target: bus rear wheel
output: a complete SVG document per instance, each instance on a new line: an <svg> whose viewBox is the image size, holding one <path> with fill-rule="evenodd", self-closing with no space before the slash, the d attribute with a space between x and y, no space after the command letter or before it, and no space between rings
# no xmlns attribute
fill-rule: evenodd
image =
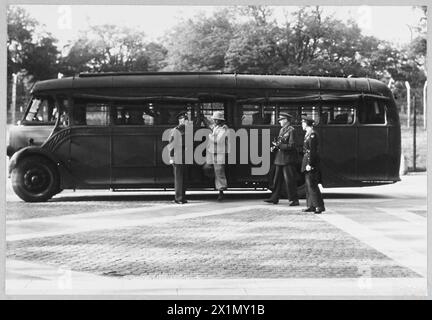
<svg viewBox="0 0 432 320"><path fill-rule="evenodd" d="M49 199L60 190L59 185L59 176L56 168L52 162L45 158L40 156L30 156L21 160L13 170L11 176L12 186L15 193L23 200L27 202L43 202Z"/></svg>

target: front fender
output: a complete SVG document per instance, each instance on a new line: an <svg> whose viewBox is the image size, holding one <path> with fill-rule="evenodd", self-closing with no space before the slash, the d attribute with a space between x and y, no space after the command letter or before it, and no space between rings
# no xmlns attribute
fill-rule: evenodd
<svg viewBox="0 0 432 320"><path fill-rule="evenodd" d="M15 169L19 161L23 158L30 155L40 155L50 159L51 160L58 166L62 165L61 164L59 160L51 153L45 149L42 148L38 146L30 146L23 148L13 154L9 161L9 174L11 174L12 170Z"/></svg>

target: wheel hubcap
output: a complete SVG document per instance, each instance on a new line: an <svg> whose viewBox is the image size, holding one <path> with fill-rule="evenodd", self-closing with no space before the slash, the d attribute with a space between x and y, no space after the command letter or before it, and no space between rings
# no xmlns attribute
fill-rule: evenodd
<svg viewBox="0 0 432 320"><path fill-rule="evenodd" d="M36 193L44 191L48 186L50 182L50 176L48 172L45 168L39 167L35 167L30 169L29 169L25 172L24 177L24 185L27 190L33 193Z"/></svg>

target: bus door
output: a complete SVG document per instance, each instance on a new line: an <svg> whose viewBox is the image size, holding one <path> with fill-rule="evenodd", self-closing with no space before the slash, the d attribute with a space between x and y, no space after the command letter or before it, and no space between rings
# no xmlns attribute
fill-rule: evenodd
<svg viewBox="0 0 432 320"><path fill-rule="evenodd" d="M359 122L358 129L359 137L358 160L358 177L360 181L386 180L388 175L388 159L389 154L388 149L388 126L386 125L385 106L384 102L372 98L366 97L361 107L358 111L358 118Z"/></svg>
<svg viewBox="0 0 432 320"><path fill-rule="evenodd" d="M318 131L320 139L319 144L321 162L320 166L322 177L323 186L330 186L334 184L344 184L357 179L357 129L355 126L355 116L358 103L356 99L355 101L323 101L321 107L321 112L318 127Z"/></svg>
<svg viewBox="0 0 432 320"><path fill-rule="evenodd" d="M154 185L156 179L155 168L157 165L157 146L161 136L161 129L156 124L156 113L153 103L145 102L122 102L118 101L112 104L112 115L113 123L112 127L111 156L112 178L112 186L134 187Z"/></svg>
<svg viewBox="0 0 432 320"><path fill-rule="evenodd" d="M89 185L100 186L108 186L110 182L110 129L109 124L110 120L109 105L106 101L93 101L81 99L75 99L73 107L73 125L71 126L70 155L68 160L71 172L77 182L77 187Z"/></svg>

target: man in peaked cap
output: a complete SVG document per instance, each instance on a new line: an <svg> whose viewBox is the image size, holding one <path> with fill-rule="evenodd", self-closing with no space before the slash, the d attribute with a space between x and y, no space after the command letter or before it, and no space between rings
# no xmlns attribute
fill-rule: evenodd
<svg viewBox="0 0 432 320"><path fill-rule="evenodd" d="M273 142L273 147L276 151L275 160L274 158L275 171L273 183L274 187L273 192L270 198L265 200L265 202L276 204L279 202L280 194L283 188L285 188L289 201L289 206L299 206L297 191L296 167L298 163L298 155L296 145L295 133L294 129L291 125L292 116L287 113L280 113L278 120L282 128L281 128L278 136L276 142Z"/></svg>
<svg viewBox="0 0 432 320"><path fill-rule="evenodd" d="M183 111L178 113L176 117L178 121L178 125L174 128L173 128L169 142L171 144L170 153L170 162L173 166L174 180L175 193L175 197L174 202L178 204L182 204L187 203L185 192L186 194L187 166L185 163L186 144L185 137L185 126L188 120L188 116L187 112ZM181 155L175 153L177 152L181 152Z"/></svg>
<svg viewBox="0 0 432 320"><path fill-rule="evenodd" d="M306 132L304 140L303 149L304 154L302 162L301 171L305 176L306 204L306 209L301 210L304 212L312 212L319 214L325 210L324 203L318 184L320 179L319 164L318 141L317 133L313 129L314 120L303 115L302 120L302 127Z"/></svg>

